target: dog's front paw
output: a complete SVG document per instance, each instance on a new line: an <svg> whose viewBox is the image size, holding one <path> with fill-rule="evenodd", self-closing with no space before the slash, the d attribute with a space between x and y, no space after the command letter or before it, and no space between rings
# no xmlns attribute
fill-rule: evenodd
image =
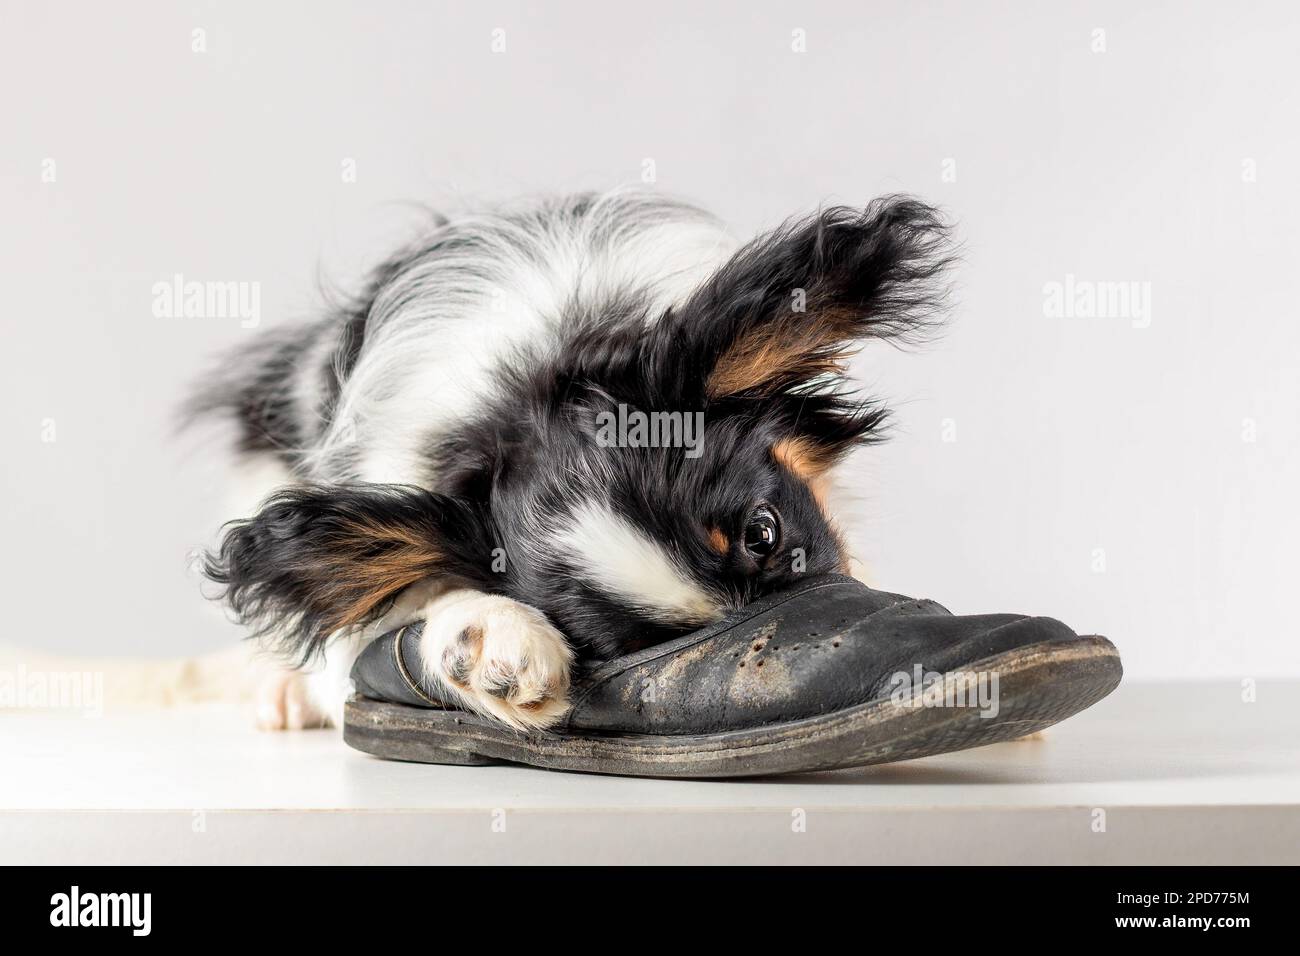
<svg viewBox="0 0 1300 956"><path fill-rule="evenodd" d="M463 705L521 729L539 729L551 725L567 710L572 652L562 635L537 610L512 599L470 591L454 591L435 599L427 608L425 630L420 644L424 668L460 695Z"/></svg>

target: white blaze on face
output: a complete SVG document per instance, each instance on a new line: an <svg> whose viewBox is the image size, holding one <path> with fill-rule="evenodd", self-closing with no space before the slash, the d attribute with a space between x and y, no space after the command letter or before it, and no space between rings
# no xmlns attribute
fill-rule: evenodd
<svg viewBox="0 0 1300 956"><path fill-rule="evenodd" d="M569 522L554 535L553 543L567 561L604 591L641 610L656 621L671 624L705 624L719 619L725 613L722 603L694 581L663 545L603 504L584 503L570 517Z"/></svg>

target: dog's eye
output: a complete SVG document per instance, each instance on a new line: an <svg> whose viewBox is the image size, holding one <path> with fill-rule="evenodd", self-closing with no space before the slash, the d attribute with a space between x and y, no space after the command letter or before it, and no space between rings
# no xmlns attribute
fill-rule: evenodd
<svg viewBox="0 0 1300 956"><path fill-rule="evenodd" d="M776 551L780 540L780 527L778 517L770 507L764 505L757 508L748 519L744 532L744 546L749 553L758 558L764 558Z"/></svg>

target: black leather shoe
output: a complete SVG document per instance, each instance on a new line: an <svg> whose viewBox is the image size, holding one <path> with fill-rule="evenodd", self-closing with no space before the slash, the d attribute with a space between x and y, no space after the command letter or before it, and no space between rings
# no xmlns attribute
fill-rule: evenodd
<svg viewBox="0 0 1300 956"><path fill-rule="evenodd" d="M834 575L810 579L793 588L752 604L713 625L666 643L591 667L574 676L571 710L548 732L523 734L488 718L442 706L443 690L419 677L417 650L422 624L409 625L370 644L352 668L356 694L347 704L343 739L358 750L393 759L458 764L509 762L600 773L673 777L731 777L818 770L897 761L1014 739L1061 721L1100 700L1117 686L1123 673L1117 649L1104 637L1079 636L1055 619L1011 614L955 616L937 603L874 590L850 578Z"/></svg>

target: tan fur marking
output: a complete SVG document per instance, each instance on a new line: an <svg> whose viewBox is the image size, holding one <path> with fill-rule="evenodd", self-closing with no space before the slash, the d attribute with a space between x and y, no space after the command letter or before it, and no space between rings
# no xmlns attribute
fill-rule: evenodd
<svg viewBox="0 0 1300 956"><path fill-rule="evenodd" d="M809 440L799 437L780 440L773 445L772 452L774 458L807 486L811 495L827 520L831 522L828 505L830 483L828 473L834 462L825 452ZM832 530L839 545L842 565L847 568L846 551L842 537L832 523Z"/></svg>
<svg viewBox="0 0 1300 956"><path fill-rule="evenodd" d="M772 452L775 459L798 477L808 483L821 480L833 464L833 460L826 450L821 448L811 441L800 436L778 440L772 447Z"/></svg>
<svg viewBox="0 0 1300 956"><path fill-rule="evenodd" d="M752 390L761 393L777 390L797 382L807 382L820 375L841 372L844 360L855 350L848 338L848 315L831 308L815 316L798 315L799 321L786 321L763 327L740 338L720 357L709 377L707 388L708 397L714 399Z"/></svg>
<svg viewBox="0 0 1300 956"><path fill-rule="evenodd" d="M350 528L348 538L340 542L335 566L327 571L331 579L330 589L339 595L340 609L328 626L330 630L345 629L361 623L381 604L405 588L428 576L434 571L441 556L430 542L411 533L408 529L360 522ZM392 549L378 556L369 553L377 544L388 544Z"/></svg>
<svg viewBox="0 0 1300 956"><path fill-rule="evenodd" d="M721 530L715 527L710 527L708 531L709 542L711 547L720 554L725 555L730 551L731 542Z"/></svg>

